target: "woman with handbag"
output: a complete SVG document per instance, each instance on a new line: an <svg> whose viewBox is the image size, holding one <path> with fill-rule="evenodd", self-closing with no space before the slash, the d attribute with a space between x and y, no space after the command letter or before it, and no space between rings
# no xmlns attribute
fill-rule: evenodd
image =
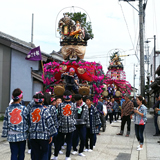
<svg viewBox="0 0 160 160"><path fill-rule="evenodd" d="M146 114L147 116L147 109L145 105L146 105L146 101L145 101L144 97L140 96L137 97L137 102L138 106L135 110L134 108L134 118L135 128L135 132L137 139L139 143L139 145L137 147L137 151L139 151L143 149L143 145L144 139L143 134L145 126L147 119Z"/></svg>

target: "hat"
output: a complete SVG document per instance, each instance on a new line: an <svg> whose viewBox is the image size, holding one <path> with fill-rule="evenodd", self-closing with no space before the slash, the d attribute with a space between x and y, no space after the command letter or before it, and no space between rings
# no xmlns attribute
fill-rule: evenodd
<svg viewBox="0 0 160 160"><path fill-rule="evenodd" d="M69 72L75 72L75 69L71 67L69 70Z"/></svg>
<svg viewBox="0 0 160 160"><path fill-rule="evenodd" d="M68 90L66 90L63 95L63 98L66 100L68 100L72 98L72 93Z"/></svg>
<svg viewBox="0 0 160 160"><path fill-rule="evenodd" d="M51 97L51 102L56 101L56 98L55 97Z"/></svg>
<svg viewBox="0 0 160 160"><path fill-rule="evenodd" d="M35 102L39 103L43 102L45 97L43 93L40 91L41 92L36 92L36 93L33 97Z"/></svg>

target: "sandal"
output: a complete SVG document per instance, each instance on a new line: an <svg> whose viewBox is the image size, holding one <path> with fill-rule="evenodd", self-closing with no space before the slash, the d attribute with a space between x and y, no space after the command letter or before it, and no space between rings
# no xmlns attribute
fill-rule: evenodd
<svg viewBox="0 0 160 160"><path fill-rule="evenodd" d="M129 137L128 133L126 136L125 134L125 137Z"/></svg>
<svg viewBox="0 0 160 160"><path fill-rule="evenodd" d="M117 135L124 135L122 133L118 133Z"/></svg>

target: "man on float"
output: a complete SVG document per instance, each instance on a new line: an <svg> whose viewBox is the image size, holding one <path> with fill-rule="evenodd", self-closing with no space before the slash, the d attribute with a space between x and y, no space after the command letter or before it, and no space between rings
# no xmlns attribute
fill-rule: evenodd
<svg viewBox="0 0 160 160"><path fill-rule="evenodd" d="M79 80L77 74L75 73L75 69L74 68L70 68L69 71L70 72L66 72L61 75L61 78L64 79L65 79L66 83L65 90L71 90L69 91L73 90L73 92L77 94L78 93L78 89L79 83L78 85Z"/></svg>

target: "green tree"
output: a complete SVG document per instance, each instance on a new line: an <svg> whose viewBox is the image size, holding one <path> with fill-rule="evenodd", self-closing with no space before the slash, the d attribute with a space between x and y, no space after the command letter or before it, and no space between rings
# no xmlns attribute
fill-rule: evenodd
<svg viewBox="0 0 160 160"><path fill-rule="evenodd" d="M68 12L68 16L73 20L76 22L77 21L79 21L82 27L85 28L85 29L88 33L90 35L91 39L94 38L94 34L92 32L92 27L91 22L86 22L87 18L87 15L84 13L79 12L71 13Z"/></svg>

